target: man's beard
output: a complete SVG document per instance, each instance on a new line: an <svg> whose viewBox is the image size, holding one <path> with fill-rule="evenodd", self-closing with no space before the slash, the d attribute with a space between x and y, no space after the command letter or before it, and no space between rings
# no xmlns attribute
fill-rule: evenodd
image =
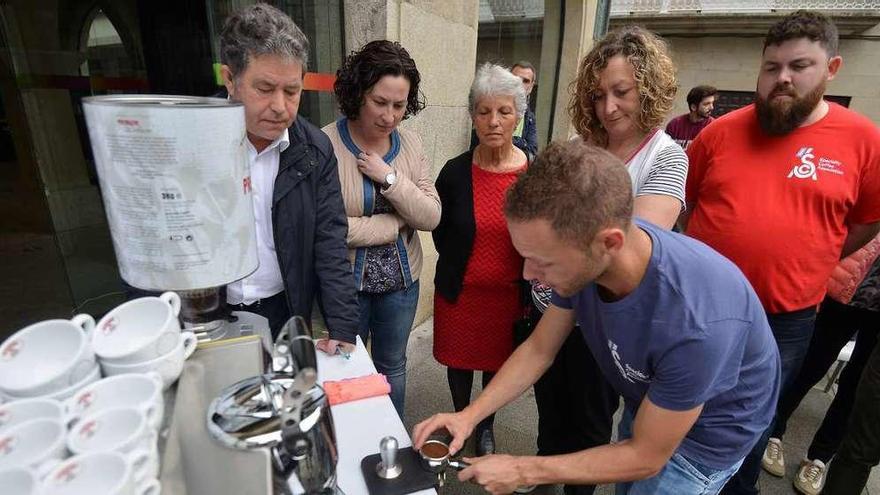
<svg viewBox="0 0 880 495"><path fill-rule="evenodd" d="M798 96L793 87L776 86L766 99L762 98L756 91L755 96L755 103L758 121L763 131L770 135L778 136L787 134L800 126L809 116L823 98L826 88L826 83L824 79L816 87L804 96ZM778 94L783 94L791 96L791 101L774 101L773 97Z"/></svg>

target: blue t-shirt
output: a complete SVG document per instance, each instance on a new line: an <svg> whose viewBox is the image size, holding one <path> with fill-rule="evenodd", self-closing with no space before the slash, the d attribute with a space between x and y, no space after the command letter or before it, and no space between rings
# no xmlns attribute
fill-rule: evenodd
<svg viewBox="0 0 880 495"><path fill-rule="evenodd" d="M653 248L646 272L637 289L618 301L606 302L600 299L594 282L569 299L554 293L551 302L559 307L574 310L583 335L606 378L624 398L627 407L635 413L646 394L658 407L678 411L689 410L703 404L703 411L677 450L685 456L714 469L727 469L745 456L768 426L774 414L780 383L780 364L778 350L760 302L746 278L734 264L701 242L638 220L637 225L651 237Z"/></svg>

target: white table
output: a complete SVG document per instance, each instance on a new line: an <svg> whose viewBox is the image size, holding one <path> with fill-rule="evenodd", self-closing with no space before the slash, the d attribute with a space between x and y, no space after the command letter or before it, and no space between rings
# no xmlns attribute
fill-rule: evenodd
<svg viewBox="0 0 880 495"><path fill-rule="evenodd" d="M331 407L339 452L339 456L337 468L338 486L347 495L367 495L368 491L360 468L361 460L365 457L378 452L380 439L389 435L396 437L400 449L411 446L412 442L406 429L395 410L389 396L385 395L341 404ZM348 360L340 355L330 356L322 352L318 352L318 376L319 382L339 380L376 373L376 370L359 336L356 349ZM419 495L436 495L436 490L430 489L416 492Z"/></svg>

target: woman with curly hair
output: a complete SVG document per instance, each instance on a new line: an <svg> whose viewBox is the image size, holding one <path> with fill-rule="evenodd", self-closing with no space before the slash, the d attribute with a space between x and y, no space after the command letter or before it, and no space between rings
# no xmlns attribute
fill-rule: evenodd
<svg viewBox="0 0 880 495"><path fill-rule="evenodd" d="M360 50L349 55L337 73L334 91L343 117L322 129L330 137L338 163L338 170L348 223L347 243L358 293L360 321L359 332L365 343L372 338L372 357L378 371L386 376L391 386L391 399L399 415L403 418L406 381L406 348L419 297L419 276L422 264L422 251L417 230L431 231L440 221L441 204L430 174L430 166L418 135L398 127L401 121L425 108L419 94L420 75L412 58L399 43L381 40L368 43Z"/></svg>
<svg viewBox="0 0 880 495"><path fill-rule="evenodd" d="M635 196L634 215L666 228L673 226L684 204L684 184L687 173L687 157L681 149L660 127L672 107L677 88L675 69L664 40L641 27L628 26L610 33L594 47L581 63L569 106L569 110L576 132L588 142L604 148L622 160L627 166L631 176Z"/></svg>
<svg viewBox="0 0 880 495"><path fill-rule="evenodd" d="M569 110L576 131L586 142L606 149L625 163L631 178L634 195L634 215L667 229L673 227L684 205L684 189L688 165L686 153L660 128L672 106L677 89L675 70L665 42L653 33L637 26L626 26L610 33L597 43L581 62L576 80L572 83ZM611 437L613 412L617 409L619 398L602 376L580 333L573 331L558 353L555 361L534 387L539 416L538 455L553 455L573 452L608 443ZM535 284L532 291L532 321L535 326L549 303L551 288ZM565 494L592 494L593 486L565 486Z"/></svg>

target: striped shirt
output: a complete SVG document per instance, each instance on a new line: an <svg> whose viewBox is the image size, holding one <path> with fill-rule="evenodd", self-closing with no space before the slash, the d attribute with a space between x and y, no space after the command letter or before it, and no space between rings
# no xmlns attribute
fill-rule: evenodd
<svg viewBox="0 0 880 495"><path fill-rule="evenodd" d="M688 168L688 160L687 156L680 146L673 141L664 131L657 130L627 162L627 167L631 177L635 197L647 195L663 195L675 197L684 205L685 200L684 192Z"/></svg>

